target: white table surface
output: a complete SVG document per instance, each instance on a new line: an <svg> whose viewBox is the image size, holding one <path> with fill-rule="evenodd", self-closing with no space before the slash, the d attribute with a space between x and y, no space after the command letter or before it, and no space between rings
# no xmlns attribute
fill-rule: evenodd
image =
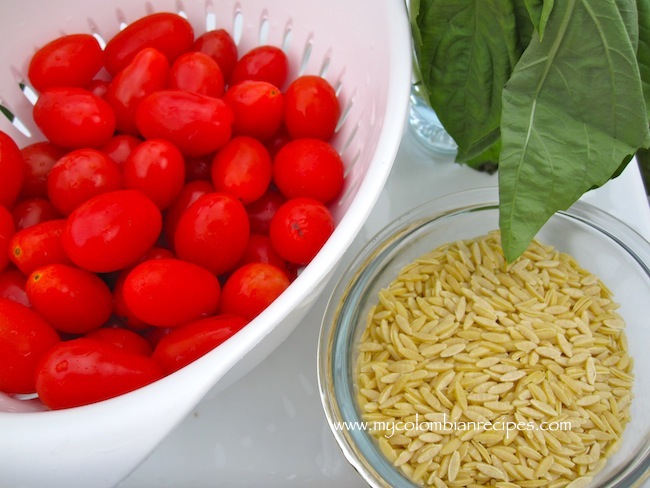
<svg viewBox="0 0 650 488"><path fill-rule="evenodd" d="M336 275L304 321L283 344L255 369L238 382L216 395L208 395L135 472L120 484L118 488L278 487L322 487L360 488L367 486L346 461L329 430L320 402L316 371L316 350L321 319L327 298L335 283ZM387 223L410 208L429 199L464 189L497 185L497 178L431 155L421 150L408 132L404 137L389 180L372 214L351 249L337 269L341 270L359 247ZM585 196L585 200L608 211L629 224L650 241L650 211L637 166L632 163L622 176Z"/></svg>

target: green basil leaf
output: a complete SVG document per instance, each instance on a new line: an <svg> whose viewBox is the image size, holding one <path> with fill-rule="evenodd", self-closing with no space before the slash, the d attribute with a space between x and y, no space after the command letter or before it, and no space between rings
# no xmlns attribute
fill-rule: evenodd
<svg viewBox="0 0 650 488"><path fill-rule="evenodd" d="M639 23L638 30L638 36L637 59L639 66L646 106L646 111L647 117L650 121L650 0L637 0L638 18Z"/></svg>
<svg viewBox="0 0 650 488"><path fill-rule="evenodd" d="M500 221L503 248L507 259L512 262L523 252L542 226L555 212L569 207L593 186L603 185L649 136L647 118L636 55L615 0L567 0L556 3L547 23L543 42L536 35L521 57L503 91L502 148L499 167Z"/></svg>
<svg viewBox="0 0 650 488"><path fill-rule="evenodd" d="M523 52L530 42L532 38L535 26L531 19L527 5L527 0L513 0L513 4L515 13L519 52Z"/></svg>
<svg viewBox="0 0 650 488"><path fill-rule="evenodd" d="M533 25L538 31L540 40L542 40L547 22L554 5L554 0L524 0L528 12Z"/></svg>
<svg viewBox="0 0 650 488"><path fill-rule="evenodd" d="M517 35L512 0L420 0L412 12L415 34L414 47L422 81L429 96L430 104L439 116L442 124L459 146L457 160L465 161L485 150L498 139L501 111L501 92L519 56Z"/></svg>

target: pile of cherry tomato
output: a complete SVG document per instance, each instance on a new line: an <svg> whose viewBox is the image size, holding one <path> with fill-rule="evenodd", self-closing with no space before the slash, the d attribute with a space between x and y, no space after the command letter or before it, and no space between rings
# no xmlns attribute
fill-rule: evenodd
<svg viewBox="0 0 650 488"><path fill-rule="evenodd" d="M327 205L340 194L344 181L343 162L330 143L341 113L334 88L322 77L307 75L288 80L289 60L280 48L266 44L241 54L225 29L210 31L197 36L187 20L173 13L158 13L141 18L115 35L104 47L90 34L67 34L41 47L30 60L28 77L38 97L33 110L34 120L46 139L19 149L8 135L0 132L0 391L13 395L36 394L49 409L74 407L107 399L146 385L194 361L236 333L280 295L329 238L335 225Z"/></svg>

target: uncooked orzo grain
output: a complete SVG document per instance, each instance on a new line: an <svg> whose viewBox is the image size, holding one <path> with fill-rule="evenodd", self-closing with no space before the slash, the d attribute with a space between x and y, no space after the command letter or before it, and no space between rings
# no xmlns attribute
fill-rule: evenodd
<svg viewBox="0 0 650 488"><path fill-rule="evenodd" d="M618 448L623 430L630 417L632 361L628 355L623 322L610 292L596 276L581 268L571 256L535 241L519 259L508 266L502 254L498 231L475 239L447 244L408 264L388 287L380 292L359 345L356 365L357 399L365 420L376 426L371 432L385 455L417 484L437 487L480 486L576 488L587 486L612 452Z"/></svg>

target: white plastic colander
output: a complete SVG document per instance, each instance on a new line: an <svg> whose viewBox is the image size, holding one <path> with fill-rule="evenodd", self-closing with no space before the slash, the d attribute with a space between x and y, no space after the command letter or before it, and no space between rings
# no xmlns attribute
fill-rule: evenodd
<svg viewBox="0 0 650 488"><path fill-rule="evenodd" d="M342 117L333 142L346 164L346 186L340 199L330 206L338 225L329 241L285 293L242 331L207 355L174 374L137 391L93 405L59 411L45 411L37 400L16 400L0 393L0 487L93 487L112 486L128 475L210 390L217 391L246 373L278 346L301 321L328 280L334 268L366 220L388 176L397 151L407 113L411 75L410 34L403 0L163 0L147 2L136 0L25 0L3 3L0 15L0 106L7 117L0 113L0 129L13 137L20 147L43 139L30 116L36 93L30 90L26 74L29 59L36 49L59 35L86 32L94 33L100 40L108 40L125 25L151 12L179 12L193 24L196 35L217 27L228 30L238 44L240 55L258 44L271 44L283 47L291 62L290 79L302 73L321 74L336 88L342 108Z"/></svg>

